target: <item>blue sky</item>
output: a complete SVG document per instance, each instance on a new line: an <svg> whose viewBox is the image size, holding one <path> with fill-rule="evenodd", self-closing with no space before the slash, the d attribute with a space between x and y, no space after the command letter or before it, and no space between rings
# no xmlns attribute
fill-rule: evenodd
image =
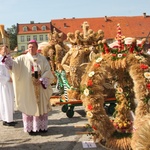
<svg viewBox="0 0 150 150"><path fill-rule="evenodd" d="M150 15L150 1L148 0L0 0L0 24L4 24L5 25L5 29L9 28L13 25L25 23L30 23L30 21L34 21L35 23L42 22L49 22L53 19L57 19L70 18L74 17L77 18L91 18L95 17L114 16L139 16L143 15L144 11L147 15Z"/></svg>

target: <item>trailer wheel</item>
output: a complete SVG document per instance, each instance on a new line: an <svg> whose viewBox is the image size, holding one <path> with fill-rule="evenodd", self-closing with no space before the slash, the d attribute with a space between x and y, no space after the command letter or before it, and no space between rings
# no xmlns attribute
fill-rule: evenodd
<svg viewBox="0 0 150 150"><path fill-rule="evenodd" d="M68 110L68 105L66 104L62 106L62 112L66 113Z"/></svg>
<svg viewBox="0 0 150 150"><path fill-rule="evenodd" d="M74 110L73 109L69 109L66 113L66 114L68 118L72 118L74 115Z"/></svg>

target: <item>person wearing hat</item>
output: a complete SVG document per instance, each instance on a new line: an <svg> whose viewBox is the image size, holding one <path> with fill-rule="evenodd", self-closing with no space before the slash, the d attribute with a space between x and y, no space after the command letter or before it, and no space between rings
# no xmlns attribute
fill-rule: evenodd
<svg viewBox="0 0 150 150"><path fill-rule="evenodd" d="M13 118L14 108L14 94L12 80L9 72L7 68L6 69L4 62L3 64L3 59L4 59L7 53L8 49L9 48L5 45L1 44L0 47L0 120L4 121L3 122L3 125L6 126L16 126L14 125L18 122L14 122Z"/></svg>
<svg viewBox="0 0 150 150"><path fill-rule="evenodd" d="M24 128L24 131L27 132L32 135L41 132L45 132L47 131L48 119L48 112L52 110L51 109L50 98L53 92L52 89L51 84L53 81L54 77L52 74L50 66L47 60L44 56L39 53L37 53L38 45L36 41L37 40L32 40L28 42L28 49L26 54L18 56L13 60L9 58L5 59L5 64L11 69L15 95L16 104L16 108L20 111L22 112L22 116Z"/></svg>

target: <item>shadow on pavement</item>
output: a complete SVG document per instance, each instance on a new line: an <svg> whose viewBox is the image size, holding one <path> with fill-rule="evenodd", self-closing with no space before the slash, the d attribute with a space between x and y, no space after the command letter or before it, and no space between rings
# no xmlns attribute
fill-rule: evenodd
<svg viewBox="0 0 150 150"><path fill-rule="evenodd" d="M5 145L5 147L0 148L0 149L5 150L72 150L74 146L74 144L75 146L77 142L75 141L59 141L59 140L56 142L50 142L52 141L41 143L32 143L28 144L30 143L21 144L23 142L23 141L19 141L22 142L20 143L20 145L18 140L18 144L13 146L12 145L13 142L14 141L8 141L5 143L2 144ZM11 145L11 146L9 146L9 142ZM3 143L0 143L1 144Z"/></svg>

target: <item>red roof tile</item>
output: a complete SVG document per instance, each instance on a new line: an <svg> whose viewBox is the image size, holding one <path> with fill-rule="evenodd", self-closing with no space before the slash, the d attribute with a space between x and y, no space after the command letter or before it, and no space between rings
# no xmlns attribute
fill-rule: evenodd
<svg viewBox="0 0 150 150"><path fill-rule="evenodd" d="M41 33L49 33L51 31L50 24L51 23L32 23L34 24L30 23L31 24L17 24L17 29L18 35L21 34L33 34L36 32L32 30L32 27L34 26L38 27L37 28L36 34ZM46 30L44 32L41 28L44 24L46 26ZM23 30L23 26L24 28L26 26L28 29L28 31L24 32Z"/></svg>
<svg viewBox="0 0 150 150"><path fill-rule="evenodd" d="M96 32L96 31L100 30L100 29L104 31L105 37L103 38L108 39L114 39L117 33L117 24L119 23L121 27L122 35L126 37L132 37L139 38L147 37L150 31L149 27L150 25L150 18L148 15L147 17L141 16L133 16L129 17L125 16L123 17L117 17L92 18L83 18L61 19L51 20L51 23L54 28L56 28L56 30L59 30L66 35L69 32L74 32L77 30L83 31L82 30L81 26L84 21L87 21L90 27L89 28ZM106 18L107 18L107 22L106 19Z"/></svg>

